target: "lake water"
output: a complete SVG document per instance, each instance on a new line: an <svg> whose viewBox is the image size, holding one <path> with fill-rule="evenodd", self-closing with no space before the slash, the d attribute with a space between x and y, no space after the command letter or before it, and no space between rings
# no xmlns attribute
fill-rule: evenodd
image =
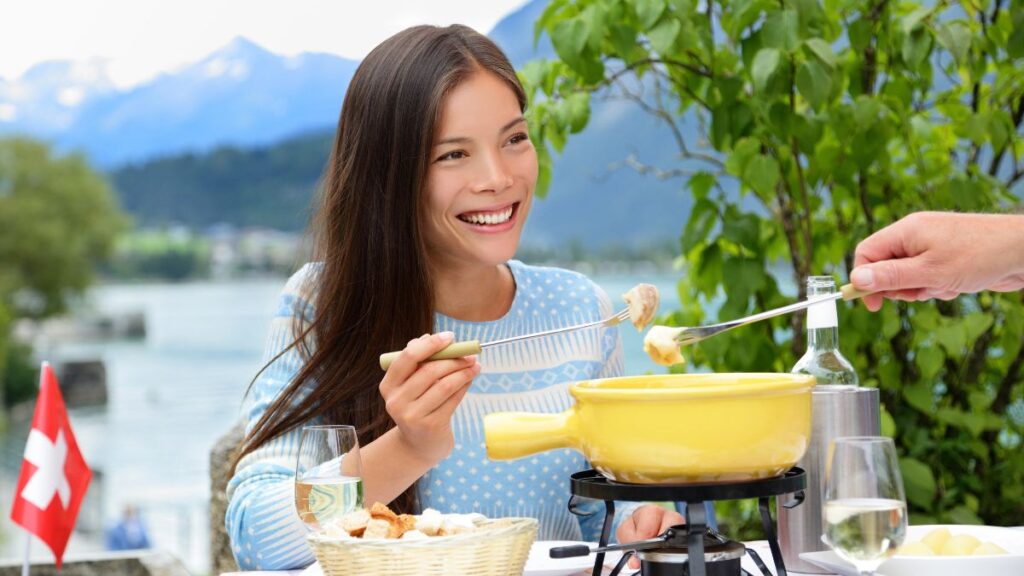
<svg viewBox="0 0 1024 576"><path fill-rule="evenodd" d="M208 462L210 446L239 418L244 389L258 368L267 327L284 279L264 279L233 282L102 286L93 291L90 298L96 309L106 312L144 311L147 324L147 337L144 341L65 346L40 355L55 358L101 358L106 364L109 401L104 409L72 409L71 422L85 459L103 475L93 484L79 524L100 527L114 521L126 504L139 506L155 547L171 550L185 561L195 575L209 571L208 510L209 491ZM591 275L615 301L638 280L657 284L663 299L662 313L678 306L675 278L669 275ZM0 473L0 502L9 510L27 431L17 425L3 442L4 465ZM628 324L621 327L628 374L663 371L642 352L642 337ZM0 557L22 558L26 535L5 513L0 528ZM97 532L73 535L65 558L102 549L102 534ZM50 559L49 553L40 541L33 541L33 558Z"/></svg>

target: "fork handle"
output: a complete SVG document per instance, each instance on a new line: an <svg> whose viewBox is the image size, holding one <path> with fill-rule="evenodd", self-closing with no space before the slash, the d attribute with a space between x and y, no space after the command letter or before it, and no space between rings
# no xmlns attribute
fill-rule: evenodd
<svg viewBox="0 0 1024 576"><path fill-rule="evenodd" d="M468 341L454 342L438 352L426 359L428 361L459 358L475 354L479 354L482 350L481 343L477 340L470 340ZM401 354L401 350L382 354L380 357L380 365L382 369L386 371L394 361Z"/></svg>
<svg viewBox="0 0 1024 576"><path fill-rule="evenodd" d="M872 293L869 291L862 291L857 289L850 283L841 286L840 290L843 300L847 301L861 298Z"/></svg>

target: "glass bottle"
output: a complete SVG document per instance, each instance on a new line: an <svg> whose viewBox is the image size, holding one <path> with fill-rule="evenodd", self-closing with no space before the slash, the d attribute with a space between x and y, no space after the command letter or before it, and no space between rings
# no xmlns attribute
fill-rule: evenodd
<svg viewBox="0 0 1024 576"><path fill-rule="evenodd" d="M839 348L838 318L835 300L812 306L807 309L806 325L808 346L806 352L791 369L791 373L809 374L816 377L818 385L846 385L855 386L859 384L859 379L852 365L842 354ZM835 280L830 276L810 276L807 280L807 298L834 293L837 291Z"/></svg>

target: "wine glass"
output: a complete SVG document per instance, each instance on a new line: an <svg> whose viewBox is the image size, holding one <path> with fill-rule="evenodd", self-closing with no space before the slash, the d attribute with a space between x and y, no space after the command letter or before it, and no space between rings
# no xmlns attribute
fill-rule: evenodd
<svg viewBox="0 0 1024 576"><path fill-rule="evenodd" d="M830 448L823 511L825 529L824 540L840 557L853 564L861 575L871 575L886 560L894 554L905 538L907 523L906 503L903 484L893 441L886 437L843 437L835 439Z"/></svg>
<svg viewBox="0 0 1024 576"><path fill-rule="evenodd" d="M316 425L303 427L295 471L295 498L298 514L309 530L317 532L323 531L336 519L363 506L363 491L360 453L355 428L347 425Z"/></svg>

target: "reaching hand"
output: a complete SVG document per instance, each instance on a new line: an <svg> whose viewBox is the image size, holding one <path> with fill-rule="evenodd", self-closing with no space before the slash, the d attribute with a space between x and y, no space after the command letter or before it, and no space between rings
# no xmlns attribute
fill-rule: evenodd
<svg viewBox="0 0 1024 576"><path fill-rule="evenodd" d="M912 214L873 234L857 246L851 281L857 289L876 292L864 298L865 303L872 312L881 308L882 298L913 301L935 298L951 299L962 293L971 293L983 290L1012 291L1024 288L1024 216L922 212Z"/></svg>
<svg viewBox="0 0 1024 576"><path fill-rule="evenodd" d="M379 386L388 413L396 422L402 440L419 456L433 465L445 458L455 446L451 426L452 415L466 393L472 380L482 371L475 356L448 360L426 361L426 359L452 342L454 334L446 332L441 334L427 335L411 340L389 368Z"/></svg>
<svg viewBox="0 0 1024 576"><path fill-rule="evenodd" d="M656 505L643 505L635 510L632 515L621 523L616 532L616 537L619 543L627 543L652 538L662 533L670 527L685 523L683 518L677 511L671 511ZM630 569L640 569L640 561L634 556L629 562Z"/></svg>

